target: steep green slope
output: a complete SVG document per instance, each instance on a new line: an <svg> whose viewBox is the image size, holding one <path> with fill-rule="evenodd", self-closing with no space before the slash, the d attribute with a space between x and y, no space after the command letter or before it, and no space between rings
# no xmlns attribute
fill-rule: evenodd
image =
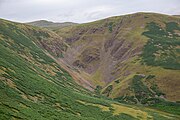
<svg viewBox="0 0 180 120"><path fill-rule="evenodd" d="M102 119L110 120L114 119L121 120L129 119L127 120L148 119L178 119L179 116L159 111L152 109L142 107L132 106L121 104L99 97L100 98L95 97L91 92L89 92L75 83L70 75L63 69L51 58L48 55L41 47L43 46L37 46L44 42L46 43L50 43L54 41L58 42L61 46L66 46L56 34L49 31L34 27L29 26L22 24L15 23L4 20L0 20L0 119L3 120L15 119L44 120L53 120L57 119L66 120L104 120ZM60 54L63 50L59 50ZM52 52L49 52L55 55L57 55ZM48 46L44 46L45 47L49 48Z"/></svg>
<svg viewBox="0 0 180 120"><path fill-rule="evenodd" d="M178 102L180 99L180 93L179 89L180 83L180 50L180 23L178 17L152 13L138 13L129 15L113 17L90 23L73 26L55 31L61 36L62 36L64 41L69 45L63 54L63 58L59 58L78 72L82 76L88 80L97 92L109 97L131 103L150 105L157 102L159 99L164 101ZM143 77L138 81L133 79L137 76ZM176 103L175 106L180 104Z"/></svg>

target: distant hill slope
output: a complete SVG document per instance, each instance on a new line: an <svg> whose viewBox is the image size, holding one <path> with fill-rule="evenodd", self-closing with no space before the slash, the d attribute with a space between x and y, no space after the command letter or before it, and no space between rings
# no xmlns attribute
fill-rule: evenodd
<svg viewBox="0 0 180 120"><path fill-rule="evenodd" d="M161 99L177 102L180 101L180 93L179 89L180 85L180 25L180 19L177 17L153 13L137 13L128 15L113 17L89 23L64 28L56 31L69 46L63 54L61 58L59 58L76 70L82 76L88 80L98 93L116 99L116 100L139 104L148 104L150 105L156 103Z"/></svg>
<svg viewBox="0 0 180 120"><path fill-rule="evenodd" d="M33 26L35 26L47 28L52 30L61 28L69 26L76 25L77 23L70 22L58 23L53 22L44 20L38 20L40 21L36 21L25 23Z"/></svg>
<svg viewBox="0 0 180 120"><path fill-rule="evenodd" d="M176 17L180 17L180 15L172 15Z"/></svg>

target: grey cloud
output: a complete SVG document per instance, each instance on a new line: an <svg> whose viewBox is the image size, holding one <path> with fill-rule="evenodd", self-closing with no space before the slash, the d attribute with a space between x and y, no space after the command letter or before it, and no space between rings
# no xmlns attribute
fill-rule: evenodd
<svg viewBox="0 0 180 120"><path fill-rule="evenodd" d="M116 15L120 15L130 13L141 12L139 11L144 12L148 11L151 12L155 12L169 14L180 14L180 0L115 0L81 0L30 0L0 0L0 18L3 18L15 21L24 22L42 19L59 22L70 21L79 23L92 21L103 18Z"/></svg>

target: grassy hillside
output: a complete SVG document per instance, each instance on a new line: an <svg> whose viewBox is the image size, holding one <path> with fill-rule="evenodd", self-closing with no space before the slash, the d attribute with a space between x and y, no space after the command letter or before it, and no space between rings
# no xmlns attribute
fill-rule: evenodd
<svg viewBox="0 0 180 120"><path fill-rule="evenodd" d="M57 23L49 21L43 20L38 20L40 21L35 21L26 23L26 24L39 27L46 28L52 30L63 28L69 26L76 25L76 23L68 22L61 23Z"/></svg>
<svg viewBox="0 0 180 120"><path fill-rule="evenodd" d="M170 119L178 119L179 116L164 112L158 111L153 109L128 105L122 104L106 99L107 98L96 97L90 92L89 92L75 83L71 76L52 59L48 55L41 47L43 42L48 43L53 41L57 42L63 46L66 46L62 41L60 37L54 33L49 31L38 28L16 23L15 23L0 19L0 24L0 91L0 119L3 120L15 119L44 120L53 120L57 119L66 120L100 120L104 119L109 120L115 119L113 120L123 120L152 119L156 120L163 119L163 120ZM55 57L56 54L50 51ZM60 53L64 50L59 51Z"/></svg>
<svg viewBox="0 0 180 120"><path fill-rule="evenodd" d="M0 19L0 99L0 119L48 119L97 120L105 119L130 120L152 120L180 119L179 114L179 102L180 97L179 88L179 60L179 43L180 39L179 34L179 18L165 15L138 13L136 14L110 18L90 23L67 27L62 29L56 30L57 34L48 30L23 24L15 23ZM95 89L94 93L82 88ZM121 104L125 102L129 104ZM135 106L131 104L139 104ZM142 103L146 106L141 106Z"/></svg>
<svg viewBox="0 0 180 120"><path fill-rule="evenodd" d="M180 100L179 86L180 68L180 23L178 17L152 13L138 13L129 15L113 17L90 23L73 26L57 30L56 31L68 45L68 46L61 59L67 64L77 71L82 76L88 80L97 92L114 99L124 98L120 100L132 103L150 105L157 102L156 99L161 99L166 101L177 102ZM133 78L140 75L143 78L138 81ZM138 96L142 96L143 98L139 98ZM136 91L136 88L141 89Z"/></svg>

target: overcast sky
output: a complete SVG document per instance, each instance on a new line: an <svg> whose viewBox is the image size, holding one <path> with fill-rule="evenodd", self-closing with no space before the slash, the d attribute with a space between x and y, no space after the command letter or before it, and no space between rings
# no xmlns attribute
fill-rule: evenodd
<svg viewBox="0 0 180 120"><path fill-rule="evenodd" d="M151 12L180 15L180 0L0 0L0 18L2 18L14 21L21 22L27 22L37 20L41 20L43 19L51 21L60 22L70 21L73 22L82 23L96 20L112 16L118 15L122 15L130 13L141 12Z"/></svg>

